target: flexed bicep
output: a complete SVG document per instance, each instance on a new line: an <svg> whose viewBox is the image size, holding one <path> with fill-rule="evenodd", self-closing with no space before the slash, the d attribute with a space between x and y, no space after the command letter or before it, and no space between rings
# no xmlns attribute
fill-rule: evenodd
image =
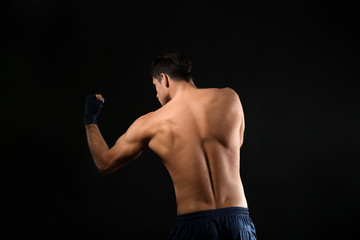
<svg viewBox="0 0 360 240"><path fill-rule="evenodd" d="M108 172L112 172L119 168L136 159L142 152L147 146L149 139L149 134L147 120L143 115L135 121L122 136L121 135L112 148L110 148L107 154L108 162L109 163L108 168Z"/></svg>

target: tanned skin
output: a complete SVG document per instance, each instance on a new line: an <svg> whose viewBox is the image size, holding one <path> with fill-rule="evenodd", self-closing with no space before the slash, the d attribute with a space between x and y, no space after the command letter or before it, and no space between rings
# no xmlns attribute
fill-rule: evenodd
<svg viewBox="0 0 360 240"><path fill-rule="evenodd" d="M242 207L248 207L240 175L240 149L242 145L245 126L243 110L240 100L236 92L229 88L215 88L201 89L196 87L192 81L175 80L166 74L161 74L159 79L152 78L157 92L157 97L162 107L137 119L117 141L112 148L108 147L99 130L98 125L90 124L86 126L87 137L90 150L97 168L104 174L112 172L137 158L147 146L160 157L167 169L172 179L176 195L177 209L177 214L183 214L205 210L237 206ZM104 101L102 95L97 93L97 99Z"/></svg>

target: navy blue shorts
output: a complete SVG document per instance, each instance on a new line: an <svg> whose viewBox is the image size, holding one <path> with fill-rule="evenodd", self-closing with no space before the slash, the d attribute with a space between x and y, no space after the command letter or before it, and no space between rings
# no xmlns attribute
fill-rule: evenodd
<svg viewBox="0 0 360 240"><path fill-rule="evenodd" d="M201 211L187 214L177 215L175 224L167 240L216 240L224 239L229 240L256 240L256 234L254 225L249 215L248 208L238 207L230 207L226 208L222 208L218 209Z"/></svg>

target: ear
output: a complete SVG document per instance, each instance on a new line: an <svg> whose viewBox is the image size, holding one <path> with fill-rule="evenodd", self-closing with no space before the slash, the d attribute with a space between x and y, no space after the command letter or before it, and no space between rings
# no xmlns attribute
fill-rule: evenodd
<svg viewBox="0 0 360 240"><path fill-rule="evenodd" d="M166 74L162 73L160 74L161 80L161 84L165 84L163 85L167 88L169 88L170 80L169 81L169 76Z"/></svg>
<svg viewBox="0 0 360 240"><path fill-rule="evenodd" d="M160 83L161 83L165 80L166 76L164 73L161 73L160 76Z"/></svg>

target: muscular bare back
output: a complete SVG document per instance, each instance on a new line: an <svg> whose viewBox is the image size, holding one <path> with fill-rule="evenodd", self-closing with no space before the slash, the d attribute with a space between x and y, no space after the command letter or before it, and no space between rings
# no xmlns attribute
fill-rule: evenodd
<svg viewBox="0 0 360 240"><path fill-rule="evenodd" d="M242 144L245 123L241 103L236 93L230 88L219 89L215 88L205 89L192 88L188 92L179 94L161 108L147 115L147 123L151 126L152 136L148 144L149 148L159 156L168 170L173 182L176 196L178 214L182 214L204 210L236 206L247 207L246 201L240 176L240 148Z"/></svg>

